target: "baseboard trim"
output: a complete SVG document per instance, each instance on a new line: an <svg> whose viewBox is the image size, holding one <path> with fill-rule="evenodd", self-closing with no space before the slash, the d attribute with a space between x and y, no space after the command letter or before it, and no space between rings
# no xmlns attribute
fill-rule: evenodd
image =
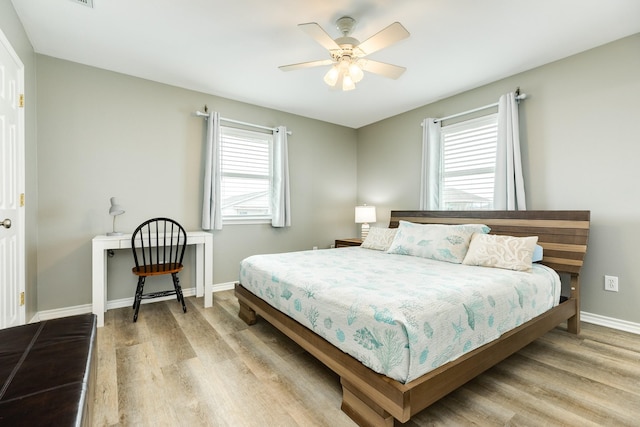
<svg viewBox="0 0 640 427"><path fill-rule="evenodd" d="M212 289L214 293L217 292L228 290L233 290L235 287L236 282L224 282L226 283L214 284L212 288Z"/></svg>
<svg viewBox="0 0 640 427"><path fill-rule="evenodd" d="M92 313L92 304L84 304L75 306L40 311L35 314L29 323L48 320L82 314ZM107 301L106 306L107 310L125 307L130 307L133 305L134 297L120 299ZM235 282L225 282L227 283L214 284L212 288L214 293L226 290L230 290L234 288ZM196 291L195 286L191 288L183 288L183 294L185 297L196 296ZM151 303L155 301L175 299L175 296L171 296L157 298L152 300L143 300L142 304Z"/></svg>
<svg viewBox="0 0 640 427"><path fill-rule="evenodd" d="M91 313L92 311L92 304L84 304L82 305L74 306L48 310L40 311L32 318L31 323L35 322L55 319L65 317L82 314Z"/></svg>
<svg viewBox="0 0 640 427"><path fill-rule="evenodd" d="M623 320L600 315L591 313L581 312L580 316L581 320L587 323L595 324L601 326L607 327L618 330L629 332L640 335L640 324Z"/></svg>

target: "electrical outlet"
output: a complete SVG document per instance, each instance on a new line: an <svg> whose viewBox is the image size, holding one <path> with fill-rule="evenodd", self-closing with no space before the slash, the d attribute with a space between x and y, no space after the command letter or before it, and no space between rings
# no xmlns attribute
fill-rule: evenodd
<svg viewBox="0 0 640 427"><path fill-rule="evenodd" d="M604 278L604 290L609 291L618 292L618 278L617 276L613 276L605 275Z"/></svg>

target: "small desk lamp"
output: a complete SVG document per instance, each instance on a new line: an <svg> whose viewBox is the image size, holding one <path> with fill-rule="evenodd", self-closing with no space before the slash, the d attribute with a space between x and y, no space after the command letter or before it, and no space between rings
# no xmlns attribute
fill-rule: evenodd
<svg viewBox="0 0 640 427"><path fill-rule="evenodd" d="M362 240L365 240L368 234L369 230L369 223L376 222L376 211L374 206L362 205L364 206L355 206L355 222L362 224L361 228L361 232Z"/></svg>
<svg viewBox="0 0 640 427"><path fill-rule="evenodd" d="M118 204L115 197L111 197L110 200L111 206L109 210L109 215L113 216L113 231L107 233L107 236L118 236L123 235L123 233L115 231L115 225L116 217L124 213L125 213L124 209Z"/></svg>

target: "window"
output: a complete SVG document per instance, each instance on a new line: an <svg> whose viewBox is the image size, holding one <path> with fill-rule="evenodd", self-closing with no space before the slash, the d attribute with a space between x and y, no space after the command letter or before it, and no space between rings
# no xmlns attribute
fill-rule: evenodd
<svg viewBox="0 0 640 427"><path fill-rule="evenodd" d="M493 209L494 184L497 142L497 114L486 116L442 127L441 131L442 145L442 182L440 187L441 210L478 210Z"/></svg>
<svg viewBox="0 0 640 427"><path fill-rule="evenodd" d="M221 209L223 220L227 223L251 221L264 222L271 221L271 176L272 172L271 161L271 147L274 139L272 134L220 126L221 142Z"/></svg>

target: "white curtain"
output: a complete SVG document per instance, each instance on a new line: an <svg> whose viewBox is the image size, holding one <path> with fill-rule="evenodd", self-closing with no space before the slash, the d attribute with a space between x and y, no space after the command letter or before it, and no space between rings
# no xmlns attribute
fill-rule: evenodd
<svg viewBox="0 0 640 427"><path fill-rule="evenodd" d="M274 139L272 156L273 162L272 185L272 198L271 202L272 214L272 227L287 227L291 226L290 191L288 156L287 129L283 126L278 126L274 135Z"/></svg>
<svg viewBox="0 0 640 427"><path fill-rule="evenodd" d="M525 193L522 168L520 147L518 105L515 92L511 92L500 97L498 105L498 121L497 154L495 173L494 204L494 210L526 210Z"/></svg>
<svg viewBox="0 0 640 427"><path fill-rule="evenodd" d="M211 112L207 120L205 171L203 200L202 225L202 230L222 230L222 225L220 182L220 148L221 144L220 133L220 117L218 112Z"/></svg>
<svg viewBox="0 0 640 427"><path fill-rule="evenodd" d="M439 209L441 186L441 164L442 154L441 131L441 126L440 122L435 122L433 118L426 118L423 122L422 158L421 173L420 210L435 210Z"/></svg>

